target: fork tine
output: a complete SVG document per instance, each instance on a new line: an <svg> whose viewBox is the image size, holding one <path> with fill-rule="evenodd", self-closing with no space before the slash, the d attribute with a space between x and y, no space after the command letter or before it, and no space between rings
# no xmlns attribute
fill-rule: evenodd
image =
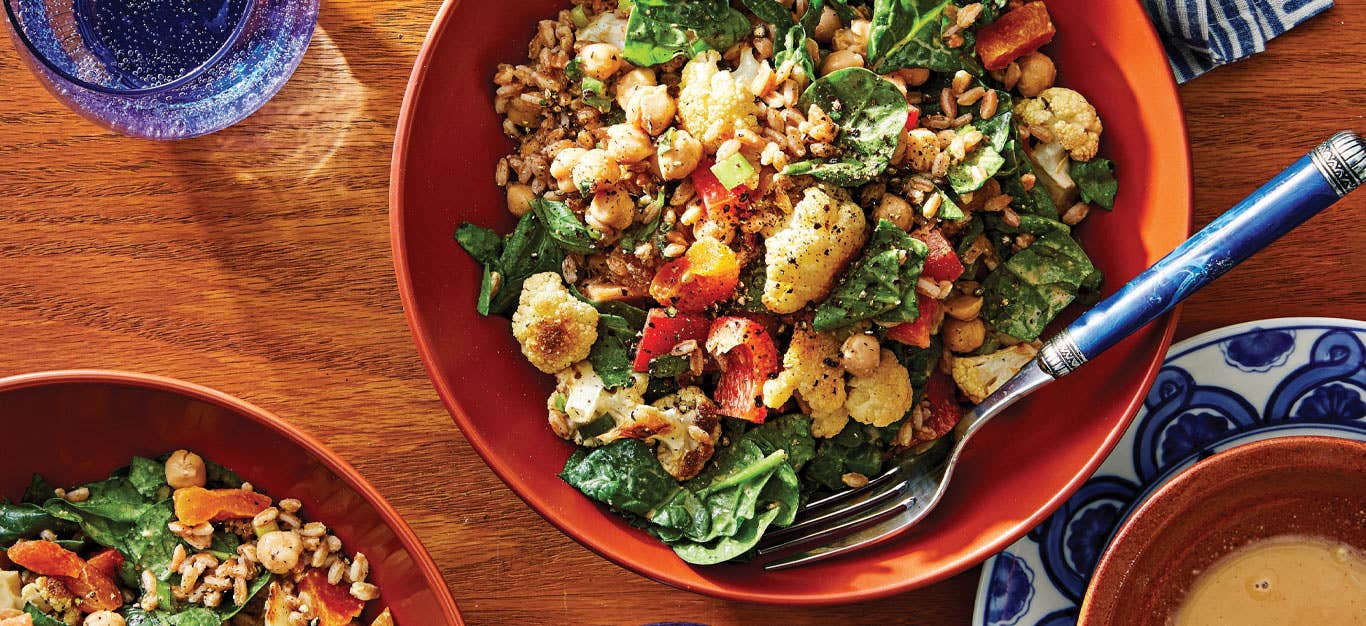
<svg viewBox="0 0 1366 626"><path fill-rule="evenodd" d="M899 533L924 514L926 510L912 505L910 509L893 516L886 516L880 521L857 532L835 540L828 544L816 547L804 552L776 559L763 565L764 569L772 571L792 568L806 565L838 556L845 553L855 551L881 542Z"/></svg>
<svg viewBox="0 0 1366 626"><path fill-rule="evenodd" d="M813 511L826 507L874 490L880 486L892 480L899 470L899 466L894 465L882 474L870 481L862 487L843 490L808 503L799 509L798 516L808 515Z"/></svg>
<svg viewBox="0 0 1366 626"><path fill-rule="evenodd" d="M790 526L770 532L765 534L760 546L762 550L774 544L782 542L788 537L801 534L806 530L815 526L821 525L839 518L847 517L896 497L905 481L893 483L888 483L888 487L875 493L870 493L865 497L853 502L846 506L835 508L804 518ZM799 517L804 513L799 512Z"/></svg>
<svg viewBox="0 0 1366 626"><path fill-rule="evenodd" d="M783 550L797 545L804 544L827 538L838 538L867 525L899 513L915 502L917 496L912 495L887 502L864 513L850 517L834 525L823 527L777 544L759 548L758 554L763 555Z"/></svg>

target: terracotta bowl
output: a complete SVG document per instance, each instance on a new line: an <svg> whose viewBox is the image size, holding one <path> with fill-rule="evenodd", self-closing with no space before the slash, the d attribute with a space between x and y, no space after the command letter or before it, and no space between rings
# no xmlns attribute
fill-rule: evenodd
<svg viewBox="0 0 1366 626"><path fill-rule="evenodd" d="M493 178L496 160L513 149L492 106L492 76L497 64L523 62L537 22L568 4L549 0L512 0L492 9L471 0L447 0L437 17L413 73L398 126L391 177L391 228L397 275L406 313L422 358L443 401L475 449L517 494L554 525L596 552L643 575L692 591L751 601L794 604L846 602L884 596L933 583L971 567L1021 537L1081 485L1123 433L1160 364L1173 327L1170 317L1144 330L1082 370L1022 403L979 433L963 459L946 500L914 534L841 560L770 574L753 564L695 568L683 563L668 548L566 485L556 476L572 450L546 426L545 399L553 388L553 379L536 371L521 355L505 318L481 318L474 310L481 270L451 239L457 223L467 220L508 232L515 223ZM1087 94L1107 123L1101 151L1117 163L1121 189L1114 212L1094 211L1081 237L1113 290L1184 240L1189 228L1191 185L1186 135L1173 80L1156 35L1138 1L1050 0L1059 34L1047 50L1057 61L1061 82Z"/></svg>
<svg viewBox="0 0 1366 626"><path fill-rule="evenodd" d="M1253 541L1286 534L1323 537L1366 548L1366 525L1362 518L1366 505L1366 443L1333 437L1301 436L1269 439L1245 445L1215 455L1188 468L1152 494L1121 527L1098 563L1080 611L1080 625L1165 626L1201 571L1225 555Z"/></svg>
<svg viewBox="0 0 1366 626"><path fill-rule="evenodd" d="M113 371L59 371L0 378L0 423L6 426L0 441L0 497L20 499L33 473L41 473L56 485L71 485L103 479L114 469L128 464L133 455L154 456L179 448L188 448L232 469L265 492L299 498L309 519L325 523L343 540L348 551L363 551L372 561L372 580L382 588L381 602L390 607L397 623L408 625L459 625L463 623L440 572L415 535L390 504L350 466L318 441L262 409L208 388L162 377Z"/></svg>

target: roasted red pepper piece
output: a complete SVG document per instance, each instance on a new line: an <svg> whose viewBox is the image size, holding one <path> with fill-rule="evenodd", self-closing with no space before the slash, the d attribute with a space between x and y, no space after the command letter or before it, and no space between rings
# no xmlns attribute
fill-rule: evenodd
<svg viewBox="0 0 1366 626"><path fill-rule="evenodd" d="M924 437L917 436L909 445L913 446L936 439L946 434L955 427L963 416L963 408L956 398L956 385L948 375L936 372L927 381L926 396L929 406L929 414L922 426L932 431L934 436Z"/></svg>
<svg viewBox="0 0 1366 626"><path fill-rule="evenodd" d="M81 610L88 613L103 610L115 610L123 605L122 596L112 577L107 576L74 553L53 542L21 540L7 551L8 558L16 564L40 575L51 576L62 582L73 595L79 598Z"/></svg>
<svg viewBox="0 0 1366 626"><path fill-rule="evenodd" d="M688 249L685 255L667 263L658 270L650 284L650 294L661 304L674 307L681 311L695 313L714 303L729 297L738 286L740 270L736 254L728 247L716 239L705 237L694 242Z"/></svg>
<svg viewBox="0 0 1366 626"><path fill-rule="evenodd" d="M886 337L906 345L924 348L929 348L932 331L932 325L939 309L939 302L922 294L916 294L919 317L913 321L901 323L887 330Z"/></svg>
<svg viewBox="0 0 1366 626"><path fill-rule="evenodd" d="M650 360L658 356L669 354L672 349L683 341L694 340L700 345L704 343L711 325L711 320L705 315L677 312L672 315L665 308L654 308L649 310L643 330L638 350L633 363L633 370L640 372L648 372Z"/></svg>
<svg viewBox="0 0 1366 626"><path fill-rule="evenodd" d="M919 109L915 106L909 106L905 127L906 130L912 130L918 126L920 115Z"/></svg>
<svg viewBox="0 0 1366 626"><path fill-rule="evenodd" d="M315 615L319 618L319 626L348 626L361 614L365 603L352 596L347 588L340 585L328 584L326 569L310 569L299 583L300 592L308 594L312 601L311 606Z"/></svg>
<svg viewBox="0 0 1366 626"><path fill-rule="evenodd" d="M711 170L714 160L704 159L691 174L694 189L702 200L709 219L719 222L737 224L751 213L751 192L747 186L741 185L728 189L723 185Z"/></svg>
<svg viewBox="0 0 1366 626"><path fill-rule="evenodd" d="M173 495L175 512L179 521L187 525L196 525L207 522L234 519L252 518L272 504L271 498L260 493L238 489L226 489L210 490L199 487L187 487L175 491Z"/></svg>
<svg viewBox="0 0 1366 626"><path fill-rule="evenodd" d="M1044 2L1030 2L1014 10L1004 13L994 22L977 31L976 48L984 67L989 70L1004 69L1013 61L1024 55L1034 51L1051 41L1056 32Z"/></svg>
<svg viewBox="0 0 1366 626"><path fill-rule="evenodd" d="M763 423L768 413L763 401L763 384L779 371L778 353L772 336L764 326L755 320L738 316L724 316L713 322L706 343L706 348L717 360L722 371L716 388L715 397L722 414L756 423Z"/></svg>
<svg viewBox="0 0 1366 626"><path fill-rule="evenodd" d="M953 247L937 228L921 238L923 242L927 244L928 252L922 274L935 280L944 281L956 281L963 273L965 269Z"/></svg>

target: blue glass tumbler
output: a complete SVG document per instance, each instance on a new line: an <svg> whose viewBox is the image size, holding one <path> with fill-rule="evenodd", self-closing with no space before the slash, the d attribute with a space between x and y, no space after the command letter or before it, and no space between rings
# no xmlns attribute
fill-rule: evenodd
<svg viewBox="0 0 1366 626"><path fill-rule="evenodd" d="M159 139L187 138L215 132L240 121L264 105L288 80L306 52L316 23L319 0L3 0L12 39L23 58L48 89L64 104L97 124L129 136Z"/></svg>

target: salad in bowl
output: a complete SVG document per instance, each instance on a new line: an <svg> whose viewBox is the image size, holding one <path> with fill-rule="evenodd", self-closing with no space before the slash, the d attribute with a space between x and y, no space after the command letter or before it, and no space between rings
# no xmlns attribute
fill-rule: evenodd
<svg viewBox="0 0 1366 626"><path fill-rule="evenodd" d="M496 68L494 105L516 149L498 161L494 175L518 224L506 235L467 222L456 229L457 242L484 267L477 312L506 318L529 363L557 380L545 408L551 431L578 447L560 474L565 481L662 540L688 563L713 564L747 557L767 529L791 524L801 501L865 483L898 455L915 454L955 428L966 403L978 402L1033 358L1045 327L1069 305L1097 293L1102 277L1072 233L1093 208L1112 209L1117 186L1112 163L1097 155L1104 125L1084 94L1055 84L1057 68L1041 48L1056 32L1043 2L779 0L578 0L539 24L525 62Z"/></svg>

